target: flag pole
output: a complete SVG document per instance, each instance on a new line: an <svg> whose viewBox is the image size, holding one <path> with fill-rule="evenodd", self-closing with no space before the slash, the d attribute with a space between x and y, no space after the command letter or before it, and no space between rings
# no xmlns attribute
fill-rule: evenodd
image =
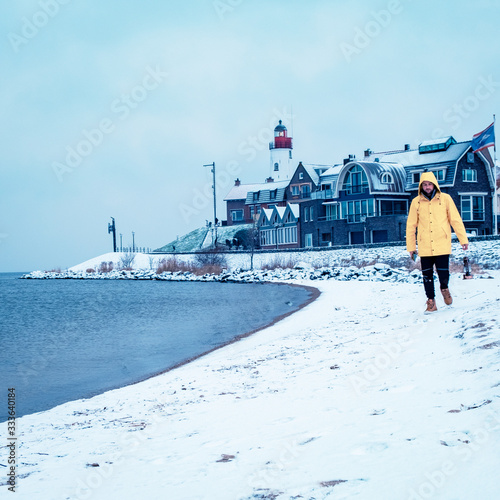
<svg viewBox="0 0 500 500"><path fill-rule="evenodd" d="M498 206L497 183L497 165L496 142L496 135L494 135L494 172L493 170L494 178L494 204L493 202L494 210L494 230L493 234L498 236ZM494 130L495 132L495 113L493 115Z"/></svg>

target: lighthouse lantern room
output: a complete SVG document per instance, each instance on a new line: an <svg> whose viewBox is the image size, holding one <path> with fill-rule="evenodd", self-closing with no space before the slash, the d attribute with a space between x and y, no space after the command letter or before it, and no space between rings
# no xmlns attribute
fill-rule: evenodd
<svg viewBox="0 0 500 500"><path fill-rule="evenodd" d="M293 173L292 170L292 138L287 136L287 128L282 124L282 120L279 120L279 124L274 128L274 140L270 142L269 146L270 152L270 177L277 181L290 180Z"/></svg>

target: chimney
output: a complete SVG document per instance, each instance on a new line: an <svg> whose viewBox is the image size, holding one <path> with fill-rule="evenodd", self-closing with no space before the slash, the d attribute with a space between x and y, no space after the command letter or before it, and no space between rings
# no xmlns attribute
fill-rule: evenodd
<svg viewBox="0 0 500 500"><path fill-rule="evenodd" d="M266 179L266 183L270 183L274 182L274 179L272 177L269 177Z"/></svg>
<svg viewBox="0 0 500 500"><path fill-rule="evenodd" d="M366 158L370 156L372 152L369 148L365 150L364 153L364 158Z"/></svg>
<svg viewBox="0 0 500 500"><path fill-rule="evenodd" d="M241 183L238 177L235 181L235 185L234 183L235 186L240 186Z"/></svg>
<svg viewBox="0 0 500 500"><path fill-rule="evenodd" d="M405 143L404 148L405 151L409 151L410 149L410 144L406 144Z"/></svg>
<svg viewBox="0 0 500 500"><path fill-rule="evenodd" d="M351 154L349 154L349 157L343 160L343 164L345 165L350 162L355 160L355 155Z"/></svg>

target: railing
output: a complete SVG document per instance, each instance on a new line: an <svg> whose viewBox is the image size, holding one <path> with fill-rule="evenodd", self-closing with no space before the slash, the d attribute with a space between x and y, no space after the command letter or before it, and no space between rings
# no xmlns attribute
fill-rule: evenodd
<svg viewBox="0 0 500 500"><path fill-rule="evenodd" d="M311 198L314 199L330 199L334 197L334 191L330 189L326 190L318 191L312 193Z"/></svg>
<svg viewBox="0 0 500 500"><path fill-rule="evenodd" d="M369 187L367 186L353 186L349 189L339 191L345 195L361 194L368 193L369 191Z"/></svg>

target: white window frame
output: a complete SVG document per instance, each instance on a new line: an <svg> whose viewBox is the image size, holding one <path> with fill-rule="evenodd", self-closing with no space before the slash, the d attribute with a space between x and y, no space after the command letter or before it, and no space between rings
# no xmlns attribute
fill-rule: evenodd
<svg viewBox="0 0 500 500"><path fill-rule="evenodd" d="M305 245L303 245L307 248L313 247L313 234L311 233L306 233L304 236L304 241Z"/></svg>
<svg viewBox="0 0 500 500"><path fill-rule="evenodd" d="M445 179L445 170L443 169L437 169L439 170L434 170L430 171L435 175L437 181L439 182L443 182Z"/></svg>
<svg viewBox="0 0 500 500"><path fill-rule="evenodd" d="M244 210L242 209L235 209L231 210L231 220L234 222L239 222L244 220ZM235 218L235 214L237 213L241 213L241 218Z"/></svg>
<svg viewBox="0 0 500 500"><path fill-rule="evenodd" d="M462 181L464 182L473 183L477 183L477 169L469 168L468 169L464 168L462 171ZM467 172L471 172L472 174L472 179L468 179L466 178L466 174Z"/></svg>
<svg viewBox="0 0 500 500"><path fill-rule="evenodd" d="M478 222L485 221L485 216L486 212L485 207L485 198L487 195L483 193L460 193L460 210L461 216L464 222ZM480 218L474 218L473 205L474 207L474 198L478 198L482 200L482 211L478 212L483 216ZM464 201L468 201L469 205L468 209L464 208Z"/></svg>

